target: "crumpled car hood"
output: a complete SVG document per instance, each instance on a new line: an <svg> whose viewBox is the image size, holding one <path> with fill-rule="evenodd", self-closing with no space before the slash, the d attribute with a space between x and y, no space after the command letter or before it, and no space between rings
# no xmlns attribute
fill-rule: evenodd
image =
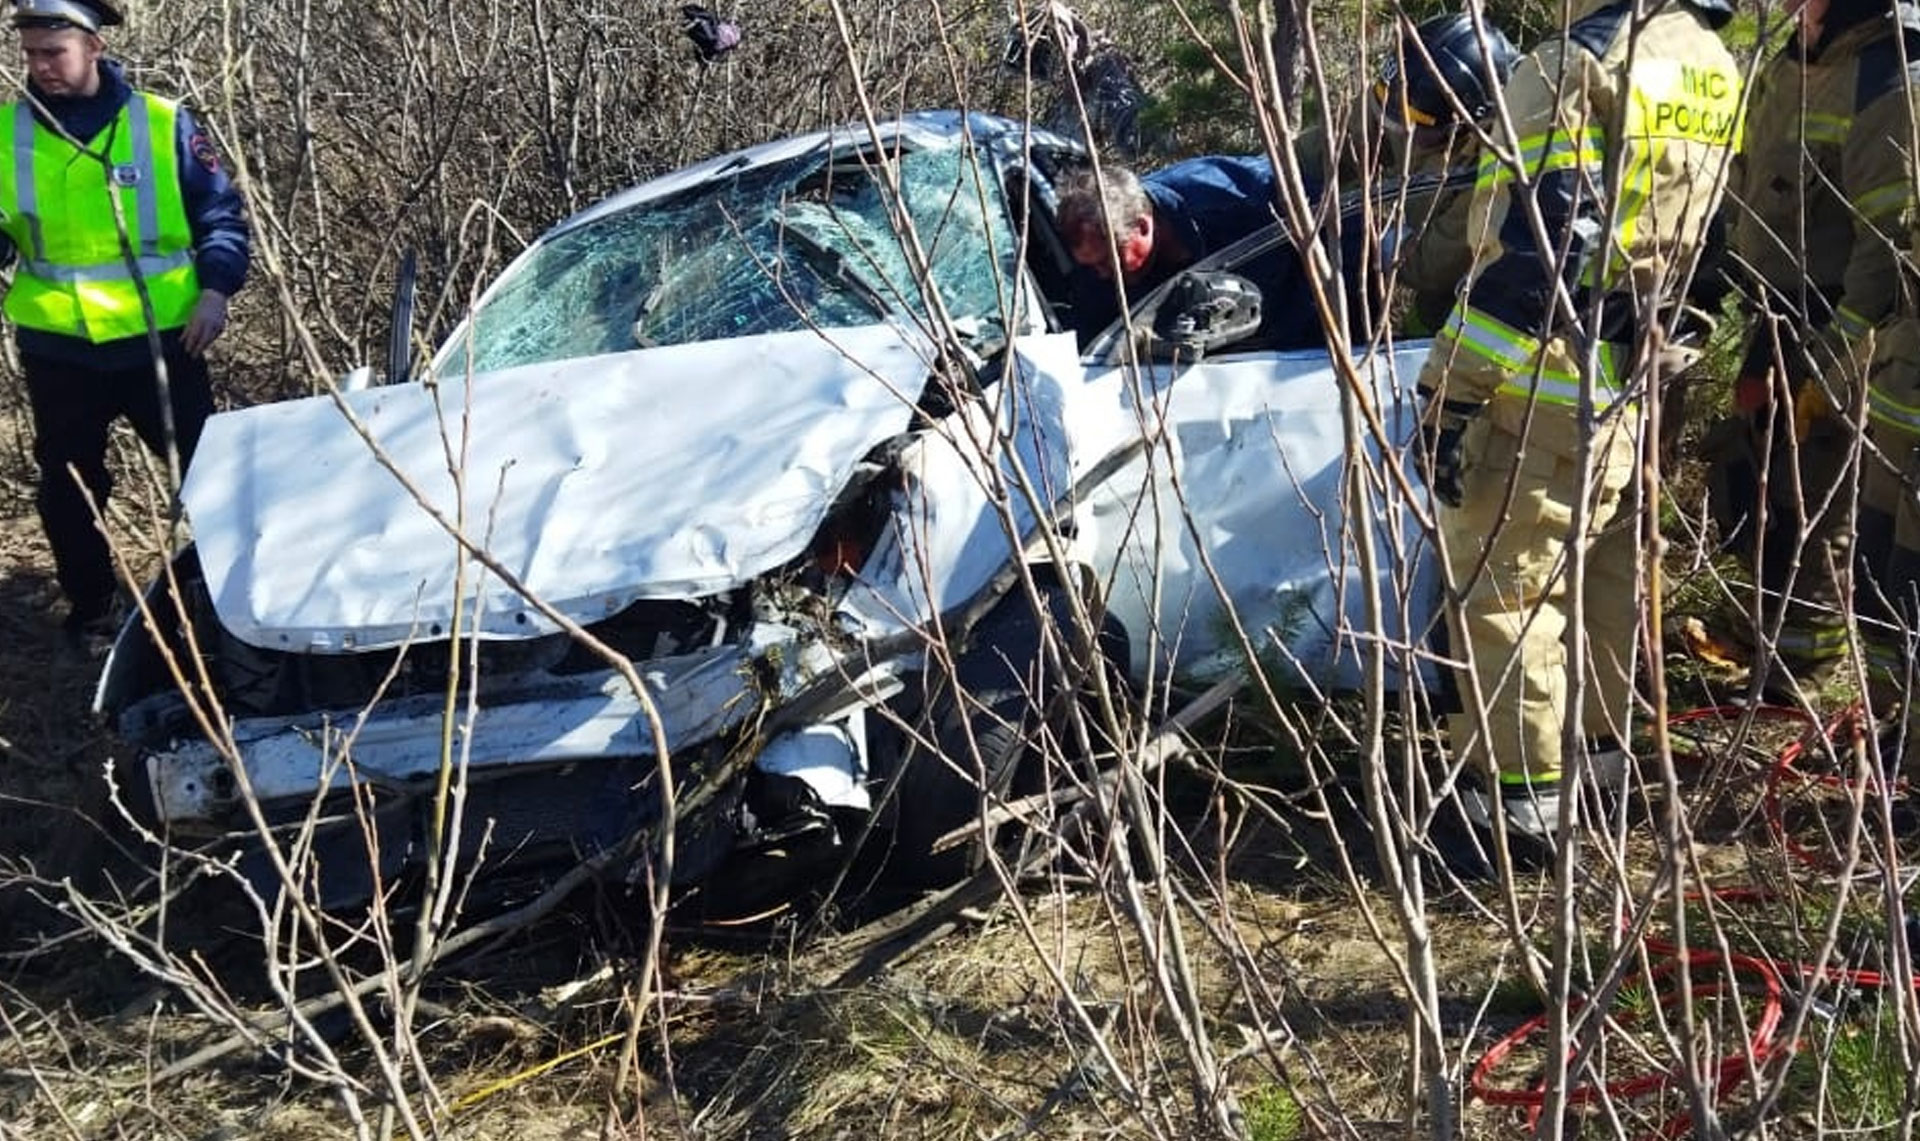
<svg viewBox="0 0 1920 1141"><path fill-rule="evenodd" d="M412 384L345 394L340 399L425 501L449 521L463 515L465 531L532 592L575 621L595 621L641 598L691 598L740 584L801 554L863 454L907 428L929 368L919 343L898 327L878 325L683 345L516 369L431 386ZM446 635L458 596L470 601L462 623L480 636L519 637L552 631L553 625L498 579L469 564L460 582L457 544L400 480L381 463L331 397L316 397L223 413L210 419L182 493L219 620L236 636L259 647L318 652L357 650ZM456 484L449 457L463 457L464 488Z"/></svg>

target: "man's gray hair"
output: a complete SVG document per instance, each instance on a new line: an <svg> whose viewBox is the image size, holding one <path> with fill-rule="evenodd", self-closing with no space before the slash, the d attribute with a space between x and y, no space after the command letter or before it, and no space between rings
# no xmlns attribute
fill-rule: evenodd
<svg viewBox="0 0 1920 1141"><path fill-rule="evenodd" d="M1152 203L1137 176L1128 168L1106 163L1097 172L1091 167L1075 169L1063 176L1057 186L1057 226L1063 234L1070 235L1082 229L1089 229L1110 238L1128 229L1137 220L1152 213Z"/></svg>

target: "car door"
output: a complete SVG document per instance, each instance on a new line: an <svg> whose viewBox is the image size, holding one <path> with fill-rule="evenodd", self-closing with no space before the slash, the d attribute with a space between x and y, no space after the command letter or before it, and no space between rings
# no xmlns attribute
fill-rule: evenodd
<svg viewBox="0 0 1920 1141"><path fill-rule="evenodd" d="M1358 684L1367 646L1424 641L1437 618L1437 575L1423 528L1424 492L1405 455L1418 418L1413 384L1430 342L1378 336L1371 341L1331 350L1291 241L1279 226L1204 261L1191 272L1241 271L1261 285L1265 314L1257 334L1194 359L1162 340L1164 309L1180 294L1178 278L1138 303L1131 327L1115 327L1095 340L1084 360L1088 388L1113 392L1152 444L1085 500L1076 533L1108 570L1107 603L1131 632L1136 671L1157 667L1204 675L1236 667L1249 643L1285 673L1333 688ZM1349 274L1345 300L1352 314L1373 302L1360 274ZM1411 656L1389 654L1394 669L1410 668Z"/></svg>

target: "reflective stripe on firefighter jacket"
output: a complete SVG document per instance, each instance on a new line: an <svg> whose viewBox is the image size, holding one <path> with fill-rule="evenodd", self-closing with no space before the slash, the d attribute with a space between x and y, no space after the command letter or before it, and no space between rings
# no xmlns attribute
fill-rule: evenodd
<svg viewBox="0 0 1920 1141"><path fill-rule="evenodd" d="M1589 3L1573 19L1566 38L1546 43L1523 63L1505 93L1517 139L1501 140L1481 158L1470 221L1476 269L1423 368L1420 385L1457 402L1491 402L1494 416L1519 422L1529 404L1564 408L1568 415L1536 417L1529 436L1537 443L1570 456L1578 449L1582 374L1590 375L1593 407L1598 412L1629 400L1624 371L1634 333L1677 300L1724 184L1729 153L1739 139L1740 69L1715 32L1685 5L1668 4L1633 32L1632 3Z"/></svg>
<svg viewBox="0 0 1920 1141"><path fill-rule="evenodd" d="M200 292L192 257L193 242L182 192L175 145L176 103L147 93L136 93L101 135L85 142L89 155L39 122L26 101L8 105L11 146L0 150L0 225L20 256L4 307L6 317L21 327L103 342L144 334L148 329L134 275L136 265L151 300L158 329L178 328L187 324ZM123 250L114 202L117 196L130 250Z"/></svg>
<svg viewBox="0 0 1920 1141"><path fill-rule="evenodd" d="M1914 207L1914 181L1903 139L1910 139L1909 74L1920 76L1920 11L1901 3L1895 13L1873 17L1833 32L1809 51L1797 35L1761 70L1747 114L1751 147L1736 160L1730 185L1729 246L1768 293L1772 308L1789 318L1784 330L1827 326L1850 342L1894 313L1900 290L1899 260Z"/></svg>

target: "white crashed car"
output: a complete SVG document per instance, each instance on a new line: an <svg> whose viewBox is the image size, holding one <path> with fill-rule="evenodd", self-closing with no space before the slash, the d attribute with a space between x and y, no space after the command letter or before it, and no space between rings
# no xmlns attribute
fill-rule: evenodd
<svg viewBox="0 0 1920 1141"><path fill-rule="evenodd" d="M132 791L176 841L218 843L254 834L247 797L287 836L311 819L322 902L362 900L422 863L443 755L467 787L449 844L483 869L554 868L600 852L651 858L664 771L680 790L673 879L699 880L735 853L852 840L906 765L875 830L917 859L983 802L951 753L984 740L1012 756L1058 692L1085 690L1086 676L1038 682L1042 625L1090 612L1099 653L1137 683L1245 668L1234 618L1262 654L1328 687L1352 682L1368 640L1428 630L1432 590L1406 510L1377 508L1383 569L1371 584L1357 572L1340 380L1323 348L1275 349L1230 312L1175 355L1162 338L1114 329L1083 355L1061 321L1068 264L1051 225L1051 176L1082 157L1074 144L992 117L931 112L882 126L797 137L711 160L619 194L561 223L515 259L416 379L224 413L211 419L183 493L196 544L175 563L180 608L159 582L148 596L160 637L136 620L116 642L97 695L127 745ZM1419 342L1362 355L1356 382L1393 452L1410 431ZM1135 328L1171 329L1154 296L1137 306ZM1267 296L1267 310L1305 311L1305 296ZM1365 617L1369 586L1386 602L1385 626ZM182 691L166 661L207 675ZM957 668L926 649L959 639ZM256 851L250 876L272 883Z"/></svg>

